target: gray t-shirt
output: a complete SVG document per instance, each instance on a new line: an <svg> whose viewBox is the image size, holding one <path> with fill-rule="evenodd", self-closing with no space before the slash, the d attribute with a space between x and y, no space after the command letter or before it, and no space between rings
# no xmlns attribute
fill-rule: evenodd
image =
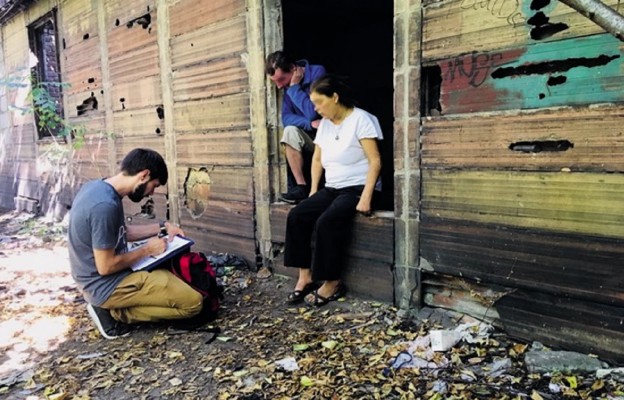
<svg viewBox="0 0 624 400"><path fill-rule="evenodd" d="M72 276L87 302L99 306L109 298L121 280L132 272L128 269L114 274L103 276L98 273L95 263L93 249L115 249L115 255L127 252L126 228L122 201L120 196L110 184L102 180L95 180L85 183L74 199L70 213L69 220L68 238L69 256Z"/></svg>

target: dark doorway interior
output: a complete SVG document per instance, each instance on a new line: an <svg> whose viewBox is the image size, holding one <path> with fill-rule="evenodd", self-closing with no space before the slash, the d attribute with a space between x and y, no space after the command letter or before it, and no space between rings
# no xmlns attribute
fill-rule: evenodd
<svg viewBox="0 0 624 400"><path fill-rule="evenodd" d="M393 210L393 204L393 2L380 0L283 0L284 50L295 59L306 59L313 64L322 64L330 72L348 77L362 108L378 117L385 139L379 144L383 164L382 171L382 209Z"/></svg>

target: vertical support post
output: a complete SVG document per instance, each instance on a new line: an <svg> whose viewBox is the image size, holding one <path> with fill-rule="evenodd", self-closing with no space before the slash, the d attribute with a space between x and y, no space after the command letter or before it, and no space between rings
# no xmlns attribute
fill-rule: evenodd
<svg viewBox="0 0 624 400"><path fill-rule="evenodd" d="M267 110L265 92L266 88L264 72L264 35L263 4L262 0L247 0L247 7L247 68L249 79L250 103L250 127L252 138L253 160L253 176L255 212L255 231L257 245L262 257L264 267L270 267L271 253L270 205L271 194L270 189L270 180L268 163L269 157L269 146L267 123Z"/></svg>
<svg viewBox="0 0 624 400"><path fill-rule="evenodd" d="M279 193L280 189L286 186L286 169L280 165L285 165L285 156L282 152L282 147L279 142L280 136L280 119L279 110L278 91L275 86L271 85L265 85L267 127L269 144L269 162L270 188L274 193ZM281 0L264 0L264 14L263 12L264 23L265 56L274 51L282 49L283 45L283 34Z"/></svg>
<svg viewBox="0 0 624 400"><path fill-rule="evenodd" d="M97 10L98 35L100 42L101 72L102 76L103 102L105 113L105 129L108 147L108 174L112 175L116 173L116 148L115 137L109 133L113 133L113 117L112 94L112 85L110 75L107 29L106 26L106 13L105 2L97 0L92 0L91 3L93 9Z"/></svg>
<svg viewBox="0 0 624 400"><path fill-rule="evenodd" d="M174 104L172 84L173 79L172 74L171 49L169 41L170 37L169 14L170 1L166 0L157 0L157 19L158 46L164 115L164 130L165 152L164 156L169 173L170 178L167 185L168 199L168 204L170 220L177 224L180 224L179 205L179 185L177 165L177 161L176 138L174 126Z"/></svg>
<svg viewBox="0 0 624 400"><path fill-rule="evenodd" d="M420 83L422 28L421 0L395 0L395 63L394 67L395 109L394 157L395 171L394 177L395 187L395 300L402 315L406 315L414 307L421 308L421 287L419 265L419 245L420 163L419 144L420 140Z"/></svg>

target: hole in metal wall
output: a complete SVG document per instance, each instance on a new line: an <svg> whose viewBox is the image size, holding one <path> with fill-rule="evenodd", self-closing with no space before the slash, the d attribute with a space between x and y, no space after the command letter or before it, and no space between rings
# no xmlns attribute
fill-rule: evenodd
<svg viewBox="0 0 624 400"><path fill-rule="evenodd" d="M83 35L83 40L85 40L89 39L90 36L89 33L87 33Z"/></svg>
<svg viewBox="0 0 624 400"><path fill-rule="evenodd" d="M164 118L164 108L161 106L160 106L156 108L157 115L160 120L163 120Z"/></svg>

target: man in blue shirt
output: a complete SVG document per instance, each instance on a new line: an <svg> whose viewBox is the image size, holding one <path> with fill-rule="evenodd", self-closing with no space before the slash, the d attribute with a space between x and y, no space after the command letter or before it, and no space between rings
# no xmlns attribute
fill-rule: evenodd
<svg viewBox="0 0 624 400"><path fill-rule="evenodd" d="M311 83L326 74L325 68L320 65L310 65L307 60L292 61L281 51L276 51L267 57L265 65L265 72L278 89L284 89L282 109L282 120L284 127L283 135L280 141L284 147L287 161L293 176L296 185L289 185L288 193L282 193L281 200L294 204L308 197L309 191L309 184L306 180L303 169L304 165L303 151L312 153L314 149L313 137L321 119L309 98Z"/></svg>

